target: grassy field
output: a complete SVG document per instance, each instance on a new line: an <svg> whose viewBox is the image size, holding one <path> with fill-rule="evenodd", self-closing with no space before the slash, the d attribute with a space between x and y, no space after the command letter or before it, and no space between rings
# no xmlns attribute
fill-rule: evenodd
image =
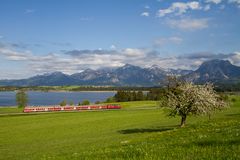
<svg viewBox="0 0 240 160"><path fill-rule="evenodd" d="M166 117L162 109L156 108L156 102L152 101L122 103L123 110L87 112L69 112L38 114L9 114L12 112L20 112L21 110L15 108L7 109L0 108L0 159L4 160L11 159L95 159L171 159L235 159L240 159L240 98L235 98L238 100L233 103L229 109L218 113L212 116L210 120L206 116L198 117L188 117L186 128L177 128L180 121L180 117L172 118Z"/></svg>
<svg viewBox="0 0 240 160"><path fill-rule="evenodd" d="M12 107L14 106L10 107L0 107L0 115L3 114L9 114L7 113L11 114L16 113L20 113L24 110L22 108Z"/></svg>

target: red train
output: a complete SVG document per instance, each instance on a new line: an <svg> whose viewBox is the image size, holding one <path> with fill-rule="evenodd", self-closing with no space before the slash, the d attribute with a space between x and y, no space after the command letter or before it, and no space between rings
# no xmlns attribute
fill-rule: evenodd
<svg viewBox="0 0 240 160"><path fill-rule="evenodd" d="M67 111L73 111L90 110L104 110L117 109L121 109L121 107L120 105L112 104L108 104L104 105L93 105L77 106L28 106L24 108L24 112L26 113L33 112L44 112Z"/></svg>

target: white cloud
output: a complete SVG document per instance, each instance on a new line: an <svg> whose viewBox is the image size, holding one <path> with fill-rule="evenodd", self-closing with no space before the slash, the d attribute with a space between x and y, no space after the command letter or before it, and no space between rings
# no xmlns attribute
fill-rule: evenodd
<svg viewBox="0 0 240 160"><path fill-rule="evenodd" d="M84 69L88 68L97 69L103 67L117 67L122 66L127 63L138 65L142 64L144 62L149 51L145 49L132 48L128 48L116 51L117 50L76 50L67 52L63 54L54 54L40 55L38 56L26 51L22 52L16 51L10 48L0 47L0 59L10 61L12 63L18 62L16 63L26 64L23 66L27 66L27 68L22 68L22 73L28 70L28 75L39 74L50 72L59 71L63 72L67 74L72 74Z"/></svg>
<svg viewBox="0 0 240 160"><path fill-rule="evenodd" d="M116 47L113 43L110 47L111 50L115 50L116 48Z"/></svg>
<svg viewBox="0 0 240 160"><path fill-rule="evenodd" d="M222 0L207 0L204 2L209 3L213 3L218 4L222 2Z"/></svg>
<svg viewBox="0 0 240 160"><path fill-rule="evenodd" d="M182 43L183 39L180 37L172 36L174 37L169 37L165 38L167 37L162 37L155 40L154 43L155 46L160 46L160 47L165 45L172 44L178 44Z"/></svg>
<svg viewBox="0 0 240 160"><path fill-rule="evenodd" d="M180 43L184 40L182 38L178 37L171 37L170 36L169 41L176 43Z"/></svg>
<svg viewBox="0 0 240 160"><path fill-rule="evenodd" d="M218 8L222 10L225 9L225 5L222 5Z"/></svg>
<svg viewBox="0 0 240 160"><path fill-rule="evenodd" d="M10 49L4 48L0 48L0 55L1 55L5 56L7 60L18 61L24 61L28 59L30 55L27 53L21 53L14 51Z"/></svg>
<svg viewBox="0 0 240 160"><path fill-rule="evenodd" d="M211 6L208 4L204 7L204 11L207 11L211 9Z"/></svg>
<svg viewBox="0 0 240 160"><path fill-rule="evenodd" d="M232 64L240 66L240 52L236 52L228 54L223 54L221 53L217 54L210 52L195 52L197 53L186 54L182 56L177 57L175 58L179 61L177 62L182 62L183 66L187 67L185 68L189 67L189 69L195 69L199 67L199 65L200 65L205 61L216 59L227 60L229 60Z"/></svg>
<svg viewBox="0 0 240 160"><path fill-rule="evenodd" d="M184 30L191 30L189 31L200 30L206 28L209 26L209 19L205 18L196 19L188 18L184 18L180 19L171 19L167 20L167 23L170 27L179 29Z"/></svg>
<svg viewBox="0 0 240 160"><path fill-rule="evenodd" d="M176 2L172 3L170 7L165 9L162 9L158 10L157 15L159 17L163 17L168 14L175 13L175 15L181 15L185 13L189 10L198 10L202 9L202 8L199 2L195 1L191 1L193 2L185 2L187 3L181 2Z"/></svg>
<svg viewBox="0 0 240 160"><path fill-rule="evenodd" d="M64 53L40 55L34 55L33 53L26 51L22 52L16 51L10 48L0 47L0 56L1 60L7 60L12 62L11 64L15 63L15 62L23 64L22 68L18 67L6 68L4 73L9 72L14 69L19 73L18 77L24 77L20 74L24 74L27 77L39 74L47 73L51 72L60 71L67 74L71 74L76 73L83 70L87 68L98 69L104 67L118 67L122 66L127 63L143 67L150 66L155 64L163 68L172 68L191 69L195 69L204 61L212 59L228 59L234 64L240 65L240 52L236 52L231 54L215 54L207 52L196 53L184 56L162 57L160 52L149 49L131 48L127 48L119 50L79 50L67 51ZM179 37L168 37L166 41L171 41L175 43L181 43L182 39ZM0 75L2 79L3 78L13 78L18 75L3 74L5 75ZM164 44L164 38L162 38ZM4 76L10 76L8 77L2 77ZM1 67L1 71L3 70Z"/></svg>
<svg viewBox="0 0 240 160"><path fill-rule="evenodd" d="M237 51L232 54L231 53L231 57L230 55L228 59L231 63L238 65L240 65L240 51Z"/></svg>
<svg viewBox="0 0 240 160"><path fill-rule="evenodd" d="M142 16L148 17L150 14L149 12L142 12L141 15Z"/></svg>
<svg viewBox="0 0 240 160"><path fill-rule="evenodd" d="M130 57L138 57L136 56L140 57L139 56L141 57L145 55L145 50L132 48L127 48L123 50L123 54Z"/></svg>
<svg viewBox="0 0 240 160"><path fill-rule="evenodd" d="M209 3L220 4L225 1L223 0L205 0L206 3ZM240 8L240 0L226 0L226 2L228 2L230 4L236 4L238 8L239 6ZM221 5L220 8L220 9L224 9L225 7L225 5Z"/></svg>
<svg viewBox="0 0 240 160"><path fill-rule="evenodd" d="M228 0L229 3L232 3L237 4L238 8L240 8L240 0Z"/></svg>
<svg viewBox="0 0 240 160"><path fill-rule="evenodd" d="M146 9L150 9L150 6L146 5L143 7Z"/></svg>
<svg viewBox="0 0 240 160"><path fill-rule="evenodd" d="M35 12L37 10L31 9L26 9L24 13L26 14L30 14Z"/></svg>
<svg viewBox="0 0 240 160"><path fill-rule="evenodd" d="M46 61L50 61L56 58L57 56L54 54L50 54L39 56L34 55L29 51L25 51L21 52L13 50L14 49L4 47L0 47L0 56L3 56L6 60L13 61L24 61L31 62Z"/></svg>
<svg viewBox="0 0 240 160"><path fill-rule="evenodd" d="M229 3L235 3L240 4L240 0L228 0Z"/></svg>
<svg viewBox="0 0 240 160"><path fill-rule="evenodd" d="M81 16L80 21L90 21L94 18L88 17L82 17Z"/></svg>

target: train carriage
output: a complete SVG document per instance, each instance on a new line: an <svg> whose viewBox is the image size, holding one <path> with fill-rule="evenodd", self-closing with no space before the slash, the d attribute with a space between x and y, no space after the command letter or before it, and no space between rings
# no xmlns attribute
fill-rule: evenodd
<svg viewBox="0 0 240 160"><path fill-rule="evenodd" d="M27 113L32 112L49 112L66 111L73 111L90 110L106 110L117 109L121 109L121 106L116 104L109 104L105 105L94 105L78 106L62 106L64 107L60 106L29 106L25 107L23 112Z"/></svg>

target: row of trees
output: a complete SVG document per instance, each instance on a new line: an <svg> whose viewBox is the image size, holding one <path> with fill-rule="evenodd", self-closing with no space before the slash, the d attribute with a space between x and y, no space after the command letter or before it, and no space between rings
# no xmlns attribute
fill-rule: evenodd
<svg viewBox="0 0 240 160"><path fill-rule="evenodd" d="M0 91L13 91L17 90L34 91L41 91L45 92L52 91L108 91L125 90L148 90L155 87L136 87L132 86L132 87L111 86L0 86Z"/></svg>
<svg viewBox="0 0 240 160"><path fill-rule="evenodd" d="M143 91L127 91L121 90L117 91L117 92L111 100L112 101L119 102L136 101L153 100L160 100L162 98L166 91L166 89L162 89L158 88L159 89L155 88L157 89L152 89L149 91L144 93Z"/></svg>
<svg viewBox="0 0 240 160"><path fill-rule="evenodd" d="M114 99L116 102L120 102L133 101L140 101L146 99L146 97L142 91L128 91L121 90L117 91L117 92L114 97Z"/></svg>

